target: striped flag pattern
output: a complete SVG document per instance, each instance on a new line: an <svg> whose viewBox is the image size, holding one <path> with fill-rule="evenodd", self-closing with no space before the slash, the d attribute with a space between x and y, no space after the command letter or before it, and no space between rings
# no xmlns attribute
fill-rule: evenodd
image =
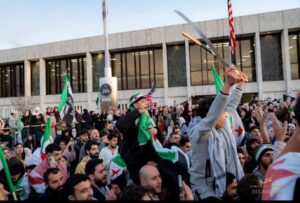
<svg viewBox="0 0 300 203"><path fill-rule="evenodd" d="M228 16L229 20L230 36L231 53L231 62L235 64L235 57L236 41L234 25L234 20L233 16L231 0L228 0Z"/></svg>
<svg viewBox="0 0 300 203"><path fill-rule="evenodd" d="M296 193L300 191L295 190L295 185L298 178L300 178L300 163L299 161L300 157L300 153L296 152L290 152L281 156L271 164L268 168L265 178L262 194L262 200L268 200L266 201L275 200L293 200L295 192Z"/></svg>

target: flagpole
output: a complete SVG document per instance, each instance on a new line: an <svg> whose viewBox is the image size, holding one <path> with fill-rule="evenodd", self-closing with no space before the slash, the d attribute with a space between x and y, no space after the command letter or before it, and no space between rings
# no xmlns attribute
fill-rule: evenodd
<svg viewBox="0 0 300 203"><path fill-rule="evenodd" d="M235 65L236 65L235 54L235 46L236 42L234 26L234 22L232 8L231 0L227 0L228 14L229 36L230 53L230 62ZM234 45L234 50L233 48Z"/></svg>
<svg viewBox="0 0 300 203"><path fill-rule="evenodd" d="M104 46L105 54L105 64L104 71L105 77L112 77L112 73L110 64L109 55L109 44L108 40L107 23L107 7L106 0L102 0L102 8L103 26L104 38L105 42Z"/></svg>

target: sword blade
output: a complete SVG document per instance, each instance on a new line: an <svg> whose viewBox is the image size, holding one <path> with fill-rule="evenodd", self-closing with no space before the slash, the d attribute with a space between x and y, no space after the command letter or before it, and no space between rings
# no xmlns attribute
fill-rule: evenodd
<svg viewBox="0 0 300 203"><path fill-rule="evenodd" d="M225 61L225 60L219 53L212 44L211 42L201 30L198 26L182 13L181 11L175 10L176 13L181 17L189 24L194 28L194 29L207 44L214 54L224 67L229 67L230 65L229 63Z"/></svg>

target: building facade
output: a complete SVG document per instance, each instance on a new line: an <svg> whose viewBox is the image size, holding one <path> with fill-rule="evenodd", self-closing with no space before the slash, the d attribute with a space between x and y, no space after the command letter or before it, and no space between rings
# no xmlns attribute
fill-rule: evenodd
<svg viewBox="0 0 300 203"><path fill-rule="evenodd" d="M214 57L203 49L183 38L181 32L187 32L193 36L200 38L190 25L186 24L176 25L142 30L119 33L109 35L110 55L112 70L112 75L118 77L118 101L122 109L126 107L130 96L136 92L147 93L153 81L157 87L154 97L158 104L169 104L178 103L188 100L194 100L202 96L215 94L211 66L215 66L219 74L223 78L224 68L220 66ZM96 100L99 88L99 77L104 77L104 36L92 37L4 50L0 50L0 116L7 117L11 112L20 106L31 108L38 106L44 111L46 107L58 106L66 72L68 72L74 96L75 106L80 110L84 108L96 110ZM238 68L247 74L249 78L245 90L245 97L257 94L260 98L273 97L280 97L284 94L294 94L300 90L300 69L299 65L300 53L300 8L288 10L237 17L235 17L235 27L237 39L236 60ZM229 61L228 19L218 19L197 23L211 40L222 56Z"/></svg>

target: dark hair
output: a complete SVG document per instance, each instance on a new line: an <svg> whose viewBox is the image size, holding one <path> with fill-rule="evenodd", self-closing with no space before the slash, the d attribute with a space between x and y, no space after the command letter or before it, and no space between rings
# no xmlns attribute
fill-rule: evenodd
<svg viewBox="0 0 300 203"><path fill-rule="evenodd" d="M54 143L52 143L48 145L45 150L46 152L46 154L51 153L55 151L61 151L61 147L58 145Z"/></svg>
<svg viewBox="0 0 300 203"><path fill-rule="evenodd" d="M49 168L44 174L43 176L44 182L48 184L49 182L49 175L52 174L58 174L60 172L58 168Z"/></svg>
<svg viewBox="0 0 300 203"><path fill-rule="evenodd" d="M147 194L152 193L151 189L147 188L144 188L140 186L134 185L136 184L133 184L129 185L124 188L123 195L121 196L121 200L126 201L137 201L141 200L144 195Z"/></svg>
<svg viewBox="0 0 300 203"><path fill-rule="evenodd" d="M232 183L233 183L233 180L237 178L231 173L227 172L226 173L226 187Z"/></svg>
<svg viewBox="0 0 300 203"><path fill-rule="evenodd" d="M103 160L101 159L92 159L88 161L85 167L85 173L87 176L94 173L95 171L95 167L98 165L103 163Z"/></svg>
<svg viewBox="0 0 300 203"><path fill-rule="evenodd" d="M87 176L83 174L76 174L74 175L73 175L69 178L67 180L63 188L63 193L65 196L67 200L68 198L69 195L73 195L75 191L74 187L80 183L85 181L89 180Z"/></svg>
<svg viewBox="0 0 300 203"><path fill-rule="evenodd" d="M261 129L257 126L251 126L250 129L250 134L253 130L257 129L259 130Z"/></svg>
<svg viewBox="0 0 300 203"><path fill-rule="evenodd" d="M237 148L237 153L241 153L244 154L245 153L243 149L240 147Z"/></svg>
<svg viewBox="0 0 300 203"><path fill-rule="evenodd" d="M90 135L89 134L87 129L82 129L79 134L80 136L84 134Z"/></svg>
<svg viewBox="0 0 300 203"><path fill-rule="evenodd" d="M196 115L202 117L200 118L205 118L210 108L210 107L214 100L214 97L210 96L203 98L198 102L198 106L196 110Z"/></svg>
<svg viewBox="0 0 300 203"><path fill-rule="evenodd" d="M110 139L110 142L113 138L117 138L117 136L114 132L110 132L108 136L107 137L109 141Z"/></svg>
<svg viewBox="0 0 300 203"><path fill-rule="evenodd" d="M20 160L16 157L11 157L7 162L10 173L13 176L19 174L21 174L20 178L25 172L25 170L24 165L21 160Z"/></svg>
<svg viewBox="0 0 300 203"><path fill-rule="evenodd" d="M180 146L184 146L187 142L190 142L188 138L184 137L181 137L180 143L179 141Z"/></svg>
<svg viewBox="0 0 300 203"><path fill-rule="evenodd" d="M260 193L258 190L261 189L260 186L260 182L257 176L253 174L247 174L238 182L237 191L238 196L239 196L241 201L252 201L256 200L256 199Z"/></svg>
<svg viewBox="0 0 300 203"><path fill-rule="evenodd" d="M181 130L179 126L177 126L177 125L173 127L172 133L174 133L176 129L177 129Z"/></svg>
<svg viewBox="0 0 300 203"><path fill-rule="evenodd" d="M20 145L23 147L23 151L21 155L23 161L24 159L25 161L26 153L25 155L24 145L21 143L16 143L15 145L15 149L16 151L16 147Z"/></svg>
<svg viewBox="0 0 300 203"><path fill-rule="evenodd" d="M85 151L89 151L91 149L92 145L96 145L99 146L99 144L97 142L90 140L85 144L84 150L85 148Z"/></svg>
<svg viewBox="0 0 300 203"><path fill-rule="evenodd" d="M100 134L100 137L102 137L109 134L106 130L101 130L99 134Z"/></svg>
<svg viewBox="0 0 300 203"><path fill-rule="evenodd" d="M298 126L300 125L300 96L299 96L296 101L296 103L294 107L294 110L295 116Z"/></svg>

